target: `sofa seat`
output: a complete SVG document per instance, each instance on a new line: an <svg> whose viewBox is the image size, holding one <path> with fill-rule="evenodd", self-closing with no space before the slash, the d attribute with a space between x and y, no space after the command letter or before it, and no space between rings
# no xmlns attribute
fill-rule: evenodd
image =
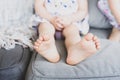
<svg viewBox="0 0 120 80"><path fill-rule="evenodd" d="M93 29L89 30L94 32L91 33L98 35L98 36L102 38L100 39L101 43L101 48L98 52L87 59L83 61L75 66L72 66L65 63L66 55L66 50L64 45L64 41L62 40L57 40L56 43L58 50L61 56L61 60L57 63L51 63L44 59L43 57L36 53L34 53L33 57L29 66L29 68L26 76L26 80L120 80L120 63L119 65L120 57L120 43L108 41L105 36L108 35L109 30L100 30ZM103 32L103 36L102 34ZM97 31L97 34L96 33ZM108 34L105 34L106 33Z"/></svg>
<svg viewBox="0 0 120 80"><path fill-rule="evenodd" d="M10 50L6 50L2 48L1 50L0 48L0 80L24 80L27 68L28 65L31 57L31 53L32 54L29 48L23 48L22 46L18 45L17 44L15 48Z"/></svg>

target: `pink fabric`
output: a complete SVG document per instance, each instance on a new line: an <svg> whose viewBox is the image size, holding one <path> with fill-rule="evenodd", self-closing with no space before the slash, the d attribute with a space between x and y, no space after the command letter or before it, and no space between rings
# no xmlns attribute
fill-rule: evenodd
<svg viewBox="0 0 120 80"><path fill-rule="evenodd" d="M98 7L103 14L107 17L109 21L112 26L117 28L120 29L120 24L118 24L115 18L111 12L110 8L109 7L108 1L106 0L99 0L98 3Z"/></svg>

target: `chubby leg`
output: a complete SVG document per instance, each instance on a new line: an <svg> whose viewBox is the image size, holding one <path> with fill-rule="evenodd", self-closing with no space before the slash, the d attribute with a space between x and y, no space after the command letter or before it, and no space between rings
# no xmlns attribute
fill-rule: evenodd
<svg viewBox="0 0 120 80"><path fill-rule="evenodd" d="M58 53L57 49L55 45L55 41L54 37L55 31L54 27L49 23L41 23L39 27L39 37L35 43L34 46L35 50L46 59L51 62L58 62L60 58L59 54Z"/></svg>
<svg viewBox="0 0 120 80"><path fill-rule="evenodd" d="M110 34L109 40L113 41L120 42L120 30L116 28L113 28L112 31L111 36Z"/></svg>
<svg viewBox="0 0 120 80"><path fill-rule="evenodd" d="M82 61L84 60L95 53L96 53L96 51L100 48L100 44L99 39L95 36L94 36L91 34L90 33L85 36L85 37L81 39L81 37L80 37L78 28L74 25L70 25L72 26L67 27L63 30L63 34L65 37L65 42L68 54L66 61L68 64L73 65L77 64Z"/></svg>

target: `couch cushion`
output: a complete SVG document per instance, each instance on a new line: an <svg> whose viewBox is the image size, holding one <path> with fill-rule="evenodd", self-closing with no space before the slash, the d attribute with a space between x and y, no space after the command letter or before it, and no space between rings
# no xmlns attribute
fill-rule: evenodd
<svg viewBox="0 0 120 80"><path fill-rule="evenodd" d="M111 26L108 21L106 17L101 13L97 7L97 1L99 0L88 0L89 4L89 15L90 19L89 17L89 23L91 27L98 28L104 28L102 29L107 28L111 28Z"/></svg>
<svg viewBox="0 0 120 80"><path fill-rule="evenodd" d="M114 43L107 40L101 40L102 46L101 50L100 50L94 55L85 60L79 64L75 66L71 66L65 63L66 55L66 51L64 46L63 41L58 41L56 42L58 49L59 52L61 56L61 60L57 63L51 63L47 61L42 57L38 54L35 55L33 60L32 62L31 69L28 70L32 70L29 76L29 77L33 77L30 79L30 78L25 80L90 80L88 79L95 80L120 80L120 66L119 62L120 60L120 43Z"/></svg>
<svg viewBox="0 0 120 80"><path fill-rule="evenodd" d="M110 34L112 29L110 28L104 29L92 28L88 31L91 33L95 35L99 38L103 39L107 39L108 38Z"/></svg>
<svg viewBox="0 0 120 80"><path fill-rule="evenodd" d="M24 80L25 75L26 71L26 69L28 65L31 55L30 49L26 48L21 47L23 46L18 45L17 44L15 48L10 50L6 50L2 48L1 50L0 48L0 80Z"/></svg>
<svg viewBox="0 0 120 80"><path fill-rule="evenodd" d="M66 64L65 62L66 56L66 50L63 41L58 41L57 39L56 43L58 50L61 56L61 58L60 62L56 63L51 63L47 61L42 57L38 54L35 53L32 58L31 63L28 69L27 75L26 76L26 80L120 80L120 63L119 65L120 57L120 52L119 47L120 49L120 43L114 43L104 39L101 39L102 48L94 55L85 60L79 64L75 66L71 66ZM102 38L107 38L111 29L95 29L93 28L89 31L91 32Z"/></svg>

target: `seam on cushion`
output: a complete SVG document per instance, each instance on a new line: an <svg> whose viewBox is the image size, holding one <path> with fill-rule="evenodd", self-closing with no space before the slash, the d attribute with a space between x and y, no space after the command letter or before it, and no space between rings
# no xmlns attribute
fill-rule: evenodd
<svg viewBox="0 0 120 80"><path fill-rule="evenodd" d="M43 77L38 77L41 79L53 79L51 80L56 79L62 79L60 80L65 79L65 80L69 79L67 80L74 79L72 80L77 79L98 79L107 78L105 79L110 78L120 78L120 75L115 75L117 76L109 76L97 77L84 77L72 78L61 78L57 77L59 78L55 78ZM34 77L35 77L35 76L34 75Z"/></svg>

